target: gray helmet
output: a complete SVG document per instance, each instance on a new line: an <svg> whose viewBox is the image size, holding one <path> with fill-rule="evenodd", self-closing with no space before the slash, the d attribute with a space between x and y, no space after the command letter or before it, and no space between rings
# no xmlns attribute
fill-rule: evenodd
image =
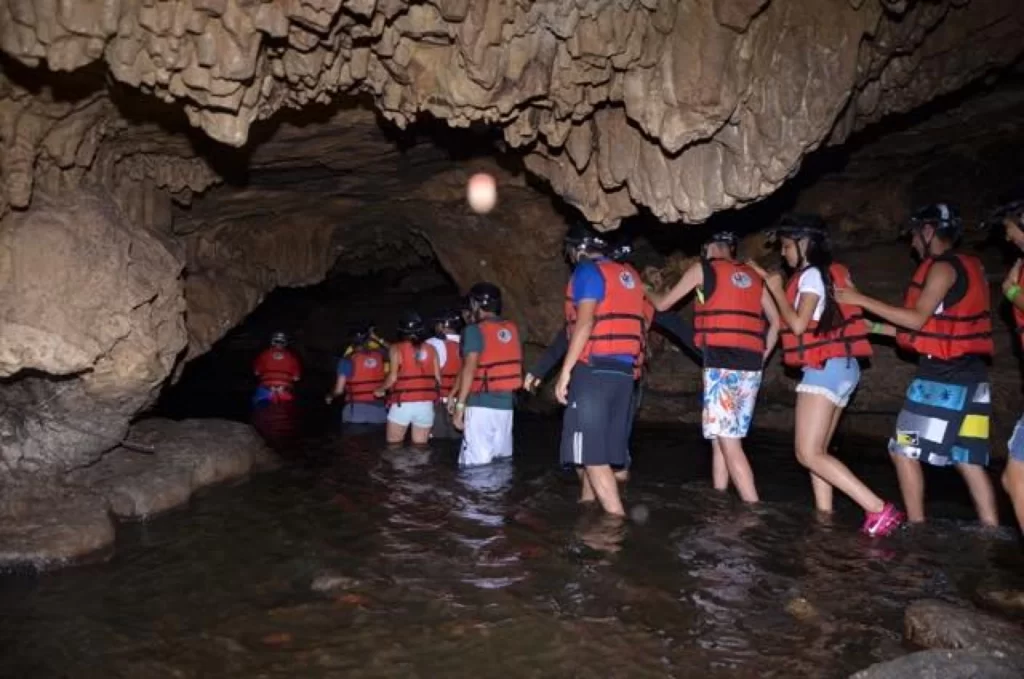
<svg viewBox="0 0 1024 679"><path fill-rule="evenodd" d="M922 207L915 211L908 223L906 231L916 231L930 224L937 232L954 241L959 238L963 230L963 223L956 208L947 203L935 203Z"/></svg>
<svg viewBox="0 0 1024 679"><path fill-rule="evenodd" d="M288 338L285 332L280 331L276 331L271 335L270 342L271 346L277 347L281 348L287 346L288 342Z"/></svg>

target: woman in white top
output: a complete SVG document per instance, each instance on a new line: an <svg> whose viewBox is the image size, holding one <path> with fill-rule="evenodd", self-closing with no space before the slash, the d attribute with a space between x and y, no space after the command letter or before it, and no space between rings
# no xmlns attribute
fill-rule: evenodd
<svg viewBox="0 0 1024 679"><path fill-rule="evenodd" d="M845 356L823 360L820 365L812 360L803 365L803 378L797 388L795 447L797 459L810 472L816 507L820 512L831 513L833 509L833 488L837 488L862 507L867 514L861 531L871 536L887 535L902 523L903 515L890 503L884 501L855 476L842 462L829 454L828 450L840 418L859 382L861 370L855 357ZM779 308L781 318L792 334L798 337L809 331L813 334L805 346L811 346L845 321L835 298L831 275L832 261L825 222L813 214L786 217L777 231L786 265L797 275L795 300L788 296L779 273L767 274L763 269L759 270Z"/></svg>

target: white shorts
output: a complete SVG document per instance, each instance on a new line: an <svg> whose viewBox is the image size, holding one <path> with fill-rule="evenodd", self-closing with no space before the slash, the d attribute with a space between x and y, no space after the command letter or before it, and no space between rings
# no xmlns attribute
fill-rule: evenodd
<svg viewBox="0 0 1024 679"><path fill-rule="evenodd" d="M511 457L513 453L513 421L514 411L479 407L467 407L465 413L463 438L459 458L459 466L472 466L488 464L496 459Z"/></svg>
<svg viewBox="0 0 1024 679"><path fill-rule="evenodd" d="M417 401L390 405L387 417L388 422L403 426L411 425L417 428L429 428L433 426L435 414L433 401Z"/></svg>

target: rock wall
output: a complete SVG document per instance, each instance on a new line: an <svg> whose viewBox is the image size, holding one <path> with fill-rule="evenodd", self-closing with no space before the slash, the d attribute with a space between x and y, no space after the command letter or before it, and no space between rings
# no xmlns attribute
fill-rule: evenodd
<svg viewBox="0 0 1024 679"><path fill-rule="evenodd" d="M180 262L157 239L130 225L107 196L77 192L64 201L39 198L31 211L7 215L0 224L0 300L3 330L0 334L0 376L6 379L0 394L0 473L64 471L90 462L122 440L131 416L152 402L186 343Z"/></svg>
<svg viewBox="0 0 1024 679"><path fill-rule="evenodd" d="M0 3L0 49L25 66L68 72L101 62L115 80L182 108L192 124L223 144L245 146L253 123L282 109L326 102L343 93L365 92L387 119L405 127L424 111L457 127L479 122L500 126L509 145L524 149L529 167L593 220L611 226L646 205L661 220L699 222L716 212L768 195L794 173L806 153L889 113L905 111L1018 58L1024 6L1015 0L944 0L932 2L893 2L878 0L549 0L527 3L455 0L312 0L250 3L239 0L96 0L84 3L49 3L6 0ZM3 170L8 204L26 205L31 159L38 149L39 126L28 124L17 130L16 160Z"/></svg>

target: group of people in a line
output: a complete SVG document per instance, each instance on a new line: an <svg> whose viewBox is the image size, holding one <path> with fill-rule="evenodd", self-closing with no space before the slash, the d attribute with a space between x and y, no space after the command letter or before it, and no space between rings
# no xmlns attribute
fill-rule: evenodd
<svg viewBox="0 0 1024 679"><path fill-rule="evenodd" d="M892 305L865 295L855 287L848 268L834 259L827 224L817 215L788 215L768 234L779 246L789 278L738 258L736 233L716 232L703 246L702 255L669 290L651 290L628 260L631 250L582 223L571 225L563 244L573 270L564 293L565 325L535 364L524 374L522 345L517 324L502 317L501 291L490 282L473 285L462 308L440 313L429 330L419 316L409 312L398 325L398 341L388 345L368 327L359 331L339 365L337 382L329 400L344 396L344 422L385 425L389 444L403 443L410 428L413 444L462 435L459 463L469 467L512 456L513 412L517 390L532 391L561 362L553 392L565 409L560 454L562 464L578 469L582 502L596 501L610 515L624 515L618 484L628 479L629 441L647 367L650 329L658 329L702 363L703 399L702 432L711 443L713 486L723 491L732 486L745 502L758 502L756 481L742 444L752 422L764 367L780 342L783 364L803 372L796 389L794 448L797 461L808 470L817 511L831 513L836 488L864 510L863 533L872 536L888 535L906 521L925 520L924 464L955 467L966 483L982 524L998 524L996 494L989 477L991 397L987 363L994 353L992 310L988 280L979 258L956 249L964 227L954 207L940 202L915 212L907 229L919 262L902 303ZM861 361L873 355L873 335L894 338L900 348L918 355L919 363L887 448L897 472L905 512L873 491L830 451L831 438L861 378ZM1013 432L1003 482L1024 528L1024 417ZM1005 228L1006 241L1024 251L1024 201L1002 207L986 224ZM1024 333L1024 273L1019 259L1003 282L1003 293L1013 307L1018 333ZM691 295L695 302L692 327L669 310Z"/></svg>

